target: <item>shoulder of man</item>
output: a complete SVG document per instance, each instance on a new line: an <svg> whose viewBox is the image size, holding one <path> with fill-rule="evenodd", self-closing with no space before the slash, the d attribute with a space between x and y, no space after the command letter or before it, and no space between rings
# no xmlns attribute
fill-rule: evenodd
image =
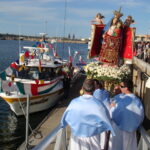
<svg viewBox="0 0 150 150"><path fill-rule="evenodd" d="M114 100L120 100L124 98L125 94L121 93L122 94L118 94L113 97Z"/></svg>

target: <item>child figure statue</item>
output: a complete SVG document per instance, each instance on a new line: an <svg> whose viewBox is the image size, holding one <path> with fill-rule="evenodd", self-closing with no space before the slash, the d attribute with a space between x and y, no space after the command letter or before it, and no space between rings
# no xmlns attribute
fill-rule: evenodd
<svg viewBox="0 0 150 150"><path fill-rule="evenodd" d="M100 13L96 13L98 14L94 17L96 18L90 22L95 23L100 25L103 25L104 23L104 19L103 21L104 16Z"/></svg>

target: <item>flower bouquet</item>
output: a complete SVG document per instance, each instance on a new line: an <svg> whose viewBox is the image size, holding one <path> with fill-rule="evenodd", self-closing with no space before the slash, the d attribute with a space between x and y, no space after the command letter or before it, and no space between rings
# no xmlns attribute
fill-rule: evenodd
<svg viewBox="0 0 150 150"><path fill-rule="evenodd" d="M86 72L87 78L92 78L104 81L104 82L116 84L120 82L121 80L125 79L129 79L131 76L131 72L130 67L126 65L122 65L121 67L113 66L106 66L102 65L98 62L92 62L88 64L84 67L84 71Z"/></svg>

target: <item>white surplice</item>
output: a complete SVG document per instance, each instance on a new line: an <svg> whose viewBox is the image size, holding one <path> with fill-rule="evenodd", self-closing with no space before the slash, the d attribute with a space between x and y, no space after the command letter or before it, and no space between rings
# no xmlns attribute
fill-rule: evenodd
<svg viewBox="0 0 150 150"><path fill-rule="evenodd" d="M136 131L132 132L130 132L124 131L119 129L115 123L112 124L112 125L114 129L116 136L114 136L110 135L109 148L108 150L137 150L137 142L136 135Z"/></svg>
<svg viewBox="0 0 150 150"><path fill-rule="evenodd" d="M71 134L69 146L69 150L102 150L104 149L105 141L105 132L101 133L100 135L96 135L91 137L76 137L72 135Z"/></svg>

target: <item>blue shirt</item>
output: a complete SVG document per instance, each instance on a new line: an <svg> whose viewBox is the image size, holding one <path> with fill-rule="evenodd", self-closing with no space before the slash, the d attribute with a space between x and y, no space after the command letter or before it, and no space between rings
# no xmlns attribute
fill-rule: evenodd
<svg viewBox="0 0 150 150"><path fill-rule="evenodd" d="M126 131L131 132L135 131L139 127L142 122L144 118L144 109L142 104L139 98L138 98L133 94L119 94L114 97L114 101L116 104L117 105L112 108L111 107L112 118L113 120L120 129Z"/></svg>
<svg viewBox="0 0 150 150"><path fill-rule="evenodd" d="M108 91L107 91L104 89L96 89L93 94L93 96L102 102L103 102L103 103L107 108L109 110L110 101L109 96L110 96Z"/></svg>
<svg viewBox="0 0 150 150"><path fill-rule="evenodd" d="M65 111L61 120L61 126L64 127L67 125L69 125L74 136L83 137L88 137L96 135L108 130L112 131L113 136L114 134L114 133L111 123L110 117L108 111L104 105L91 95L82 95L77 98L73 99Z"/></svg>

